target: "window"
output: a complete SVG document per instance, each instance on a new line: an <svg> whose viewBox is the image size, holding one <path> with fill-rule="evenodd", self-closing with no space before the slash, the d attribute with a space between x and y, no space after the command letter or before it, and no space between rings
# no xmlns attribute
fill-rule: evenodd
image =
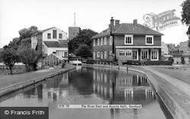
<svg viewBox="0 0 190 119"><path fill-rule="evenodd" d="M132 45L133 43L133 35L125 35L124 44L127 45Z"/></svg>
<svg viewBox="0 0 190 119"><path fill-rule="evenodd" d="M59 37L59 39L62 39L62 34L60 32Z"/></svg>
<svg viewBox="0 0 190 119"><path fill-rule="evenodd" d="M104 52L99 53L101 54L101 59L103 59L104 54L102 53Z"/></svg>
<svg viewBox="0 0 190 119"><path fill-rule="evenodd" d="M94 39L93 42L93 46L97 45L96 44L96 39Z"/></svg>
<svg viewBox="0 0 190 119"><path fill-rule="evenodd" d="M97 52L97 58L101 57L100 56L100 52Z"/></svg>
<svg viewBox="0 0 190 119"><path fill-rule="evenodd" d="M56 39L57 37L57 30L53 30L53 39Z"/></svg>
<svg viewBox="0 0 190 119"><path fill-rule="evenodd" d="M153 45L153 36L146 36L146 45Z"/></svg>
<svg viewBox="0 0 190 119"><path fill-rule="evenodd" d="M104 37L104 45L107 45L107 37Z"/></svg>
<svg viewBox="0 0 190 119"><path fill-rule="evenodd" d="M68 56L68 52L64 52L64 57L67 57Z"/></svg>
<svg viewBox="0 0 190 119"><path fill-rule="evenodd" d="M152 50L151 53L151 59L154 60L158 60L158 50Z"/></svg>
<svg viewBox="0 0 190 119"><path fill-rule="evenodd" d="M142 50L141 55L141 59L145 60L148 59L148 50Z"/></svg>
<svg viewBox="0 0 190 119"><path fill-rule="evenodd" d="M101 45L104 45L104 40L102 36L101 41Z"/></svg>
<svg viewBox="0 0 190 119"><path fill-rule="evenodd" d="M107 51L104 51L104 59L107 59Z"/></svg>
<svg viewBox="0 0 190 119"><path fill-rule="evenodd" d="M107 41L106 40L108 46L109 45L110 45L109 41L109 37L106 37Z"/></svg>
<svg viewBox="0 0 190 119"><path fill-rule="evenodd" d="M113 39L111 35L109 39L110 39L109 42L110 40L109 44L112 45Z"/></svg>
<svg viewBox="0 0 190 119"><path fill-rule="evenodd" d="M100 43L100 39L97 39L97 44L99 47Z"/></svg>
<svg viewBox="0 0 190 119"><path fill-rule="evenodd" d="M51 33L48 33L47 36L48 39L51 39Z"/></svg>
<svg viewBox="0 0 190 119"><path fill-rule="evenodd" d="M119 51L119 56L125 56L125 52L123 51Z"/></svg>
<svg viewBox="0 0 190 119"><path fill-rule="evenodd" d="M138 51L137 50L133 50L132 52L132 56L134 60L138 60Z"/></svg>
<svg viewBox="0 0 190 119"><path fill-rule="evenodd" d="M132 52L130 51L126 51L126 56L132 56Z"/></svg>

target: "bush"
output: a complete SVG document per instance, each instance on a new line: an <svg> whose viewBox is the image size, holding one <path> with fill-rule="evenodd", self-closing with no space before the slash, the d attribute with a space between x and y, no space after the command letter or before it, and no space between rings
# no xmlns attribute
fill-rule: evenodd
<svg viewBox="0 0 190 119"><path fill-rule="evenodd" d="M128 61L123 63L123 65L127 64L128 65L141 65L141 61L137 61L129 60Z"/></svg>
<svg viewBox="0 0 190 119"><path fill-rule="evenodd" d="M144 65L172 65L172 62L170 61L148 61L144 62Z"/></svg>
<svg viewBox="0 0 190 119"><path fill-rule="evenodd" d="M123 63L123 64L132 65L172 65L173 62L171 61L136 61L130 60L128 61Z"/></svg>
<svg viewBox="0 0 190 119"><path fill-rule="evenodd" d="M181 64L185 64L185 62L184 57L181 57Z"/></svg>

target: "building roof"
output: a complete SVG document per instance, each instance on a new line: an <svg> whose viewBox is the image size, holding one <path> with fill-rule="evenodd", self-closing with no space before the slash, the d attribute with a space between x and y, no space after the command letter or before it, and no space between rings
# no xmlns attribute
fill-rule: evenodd
<svg viewBox="0 0 190 119"><path fill-rule="evenodd" d="M160 36L164 34L158 32L158 31L153 30L147 27L140 24L127 23L123 23L121 24L120 24L118 28L114 30L113 34L127 34L142 35L156 35ZM92 37L95 38L96 38L108 35L110 34L110 30L108 27L107 29Z"/></svg>
<svg viewBox="0 0 190 119"><path fill-rule="evenodd" d="M140 24L134 24L130 23L132 24L128 23L123 23L117 28L119 29L117 29L112 33L117 34L127 34L125 33L129 34L133 34L146 35L164 35L160 33L147 27Z"/></svg>
<svg viewBox="0 0 190 119"><path fill-rule="evenodd" d="M47 47L56 48L63 48L68 47L68 44L67 43L69 42L65 41L61 40L63 41L44 41L44 43Z"/></svg>
<svg viewBox="0 0 190 119"><path fill-rule="evenodd" d="M104 36L110 35L110 29L108 28L98 34L92 37L92 38L96 38Z"/></svg>
<svg viewBox="0 0 190 119"><path fill-rule="evenodd" d="M45 29L40 32L44 32L54 28L57 28L55 27L52 27Z"/></svg>
<svg viewBox="0 0 190 119"><path fill-rule="evenodd" d="M55 27L51 27L43 30L40 30L40 31L32 35L32 36L36 36L37 35L42 34L42 33L54 28L58 29ZM63 30L60 31L65 32Z"/></svg>

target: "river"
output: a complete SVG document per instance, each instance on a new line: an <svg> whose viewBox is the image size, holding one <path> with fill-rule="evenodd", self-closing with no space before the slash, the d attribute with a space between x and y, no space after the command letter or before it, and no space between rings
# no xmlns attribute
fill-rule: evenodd
<svg viewBox="0 0 190 119"><path fill-rule="evenodd" d="M43 82L18 91L14 93L4 97L0 99L0 106L15 106L19 107L28 106L40 106L49 107L49 118L52 119L170 119L171 117L167 110L161 102L150 85L148 80L145 75L140 74L133 72L128 72L108 70L98 69L82 68L77 70L68 72L54 77L50 78ZM111 108L103 109L61 109L57 106L62 104L74 104L72 105L81 104L113 104L140 105L143 107L140 109L133 108L121 109L109 109Z"/></svg>

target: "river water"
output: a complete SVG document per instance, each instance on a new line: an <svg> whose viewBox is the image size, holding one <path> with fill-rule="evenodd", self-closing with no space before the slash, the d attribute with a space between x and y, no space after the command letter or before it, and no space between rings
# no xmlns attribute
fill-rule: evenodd
<svg viewBox="0 0 190 119"><path fill-rule="evenodd" d="M58 75L38 84L19 91L9 95L0 99L0 106L36 106L40 106L49 107L49 118L52 119L170 119L171 117L167 110L163 105L158 99L157 96L150 85L148 79L144 75L133 72L128 72L128 73L120 71L121 72L109 70L97 69L82 68L77 70ZM81 104L127 104L140 105L143 107L140 109L133 108L123 109L61 109L57 107L63 104L74 104L72 105Z"/></svg>

